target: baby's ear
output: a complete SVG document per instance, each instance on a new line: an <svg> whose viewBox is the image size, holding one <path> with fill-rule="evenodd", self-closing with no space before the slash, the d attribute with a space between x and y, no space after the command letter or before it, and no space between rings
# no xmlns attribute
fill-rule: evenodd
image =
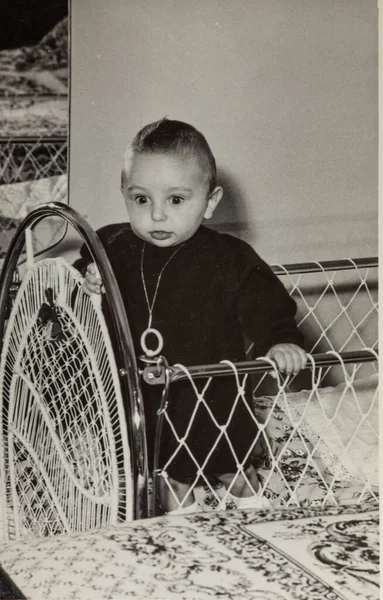
<svg viewBox="0 0 383 600"><path fill-rule="evenodd" d="M223 188L219 186L217 186L210 195L208 200L208 204L204 214L204 218L206 219L210 219L211 218L213 214L215 209L220 201L223 195Z"/></svg>

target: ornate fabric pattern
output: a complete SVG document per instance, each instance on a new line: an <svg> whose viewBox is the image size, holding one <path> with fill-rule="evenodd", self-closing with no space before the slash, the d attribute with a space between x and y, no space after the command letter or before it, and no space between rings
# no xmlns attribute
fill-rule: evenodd
<svg viewBox="0 0 383 600"><path fill-rule="evenodd" d="M27 598L51 600L124 599L134 598L149 599L191 598L198 600L220 597L232 600L372 600L379 598L378 575L378 508L375 502L361 506L314 508L297 508L269 511L228 511L150 519L125 524L90 533L60 536L21 543L10 543L0 551L0 563Z"/></svg>
<svg viewBox="0 0 383 600"><path fill-rule="evenodd" d="M313 506L328 503L332 496L339 504L352 504L358 501L363 492L363 500L373 496L378 497L378 489L375 487L372 494L360 478L343 478L339 469L334 479L333 465L326 462L318 449L310 456L314 446L309 439L304 435L293 434L293 427L290 418L278 405L274 406L272 414L270 414L270 407L273 402L273 398L266 397L254 399L254 410L257 417L262 423L267 421L266 432L273 451L273 455L278 458L280 470L271 471L270 457L266 451L264 465L258 471L262 485L265 489L264 493L274 508L298 503L302 506ZM289 394L292 404L299 394ZM306 393L301 391L301 396L305 397Z"/></svg>

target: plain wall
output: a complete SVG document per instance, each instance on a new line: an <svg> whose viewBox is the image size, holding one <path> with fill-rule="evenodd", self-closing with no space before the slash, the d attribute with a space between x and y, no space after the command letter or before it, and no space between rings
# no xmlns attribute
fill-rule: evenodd
<svg viewBox="0 0 383 600"><path fill-rule="evenodd" d="M214 220L215 226L248 240L268 262L289 262L365 256L377 254L378 140L378 10L376 0L149 0L83 0L71 2L71 25L70 204L88 219L93 227L126 219L119 183L121 162L126 145L141 126L164 116L189 121L205 134L215 155L226 194Z"/></svg>

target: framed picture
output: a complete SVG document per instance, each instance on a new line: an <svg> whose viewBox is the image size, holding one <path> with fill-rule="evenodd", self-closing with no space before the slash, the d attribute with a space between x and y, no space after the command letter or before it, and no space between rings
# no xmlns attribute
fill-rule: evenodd
<svg viewBox="0 0 383 600"><path fill-rule="evenodd" d="M68 202L67 179L68 151L69 100L68 85L69 73L68 22L68 8L62 3L58 12L51 16L49 21L40 18L35 9L29 16L25 14L24 22L29 22L33 29L20 30L23 15L19 13L17 19L10 19L8 37L2 41L0 52L0 265L19 223L36 205L53 201ZM53 246L61 240L65 232L65 222L50 219L34 230L34 251L39 252ZM19 11L29 9L27 3Z"/></svg>

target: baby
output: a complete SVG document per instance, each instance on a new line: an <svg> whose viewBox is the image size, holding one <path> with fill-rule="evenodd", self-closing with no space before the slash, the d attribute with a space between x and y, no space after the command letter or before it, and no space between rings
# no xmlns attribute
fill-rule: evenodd
<svg viewBox="0 0 383 600"><path fill-rule="evenodd" d="M270 268L247 243L227 234L222 234L203 226L203 220L211 218L224 192L217 183L215 159L204 136L191 125L179 121L164 119L146 126L138 133L125 153L121 179L121 187L130 223L108 225L98 231L116 276L125 305L137 354L142 354L140 339L146 329L157 329L165 341L162 353L170 364L181 363L187 366L217 363L222 360L245 361L244 334L254 342L254 357L267 356L274 360L280 371L286 374L298 373L306 364L307 359L295 321L296 305ZM203 397L209 410L201 403L196 411L196 394L187 380L170 385L168 414L178 436L183 439L194 411L194 419L185 439L194 460L183 444L179 445L170 427L165 421L159 465L165 465L174 494L170 493L167 483L160 477L160 500L163 510L168 513L179 512L180 502L185 513L199 510L191 485L197 476L198 466L204 465L204 475L217 477L229 490L236 507L260 507L258 474L247 454L258 433L257 425L249 413L251 398L250 381L246 388L244 400L235 404L237 386L234 377L215 377L210 383ZM153 456L155 429L161 389L143 384L143 391L149 459ZM102 283L86 252L82 250L86 268L84 286L87 293L101 293ZM206 379L197 379L196 384L200 392L206 384ZM221 425L227 425L225 435L221 435ZM237 470L243 464L243 473Z"/></svg>

